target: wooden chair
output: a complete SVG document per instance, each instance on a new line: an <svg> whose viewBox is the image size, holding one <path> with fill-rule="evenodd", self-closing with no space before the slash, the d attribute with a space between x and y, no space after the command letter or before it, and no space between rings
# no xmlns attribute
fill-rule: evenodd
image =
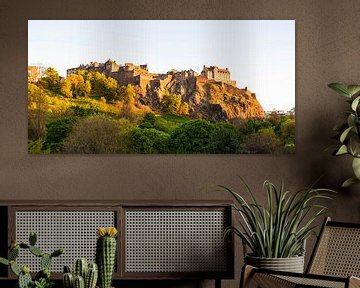
<svg viewBox="0 0 360 288"><path fill-rule="evenodd" d="M243 268L240 287L245 288L265 288L282 287L287 288L294 287L318 287L341 288L353 288L360 287L360 224L351 223L333 222L330 218L326 218L323 225L305 274L286 272L282 272L260 269L247 265Z"/></svg>

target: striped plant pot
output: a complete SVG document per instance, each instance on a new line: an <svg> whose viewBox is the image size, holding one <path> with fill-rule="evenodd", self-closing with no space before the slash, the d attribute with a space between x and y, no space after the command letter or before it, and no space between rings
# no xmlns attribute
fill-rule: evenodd
<svg viewBox="0 0 360 288"><path fill-rule="evenodd" d="M255 257L250 255L246 255L245 260L245 264L253 266L259 268L273 270L278 271L282 271L302 273L304 272L304 256L298 256L286 258L271 258Z"/></svg>

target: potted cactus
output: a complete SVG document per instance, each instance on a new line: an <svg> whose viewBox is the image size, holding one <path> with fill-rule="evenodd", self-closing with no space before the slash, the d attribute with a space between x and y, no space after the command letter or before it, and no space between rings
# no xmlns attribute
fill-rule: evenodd
<svg viewBox="0 0 360 288"><path fill-rule="evenodd" d="M63 288L95 288L97 283L98 275L98 269L97 264L92 262L88 263L87 259L83 258L78 258L75 262L73 271L72 273L70 267L66 266L64 267L63 280Z"/></svg>
<svg viewBox="0 0 360 288"><path fill-rule="evenodd" d="M5 265L10 266L11 271L18 277L18 288L48 288L53 286L54 284L50 279L50 266L54 257L57 257L63 254L63 249L58 249L51 253L47 253L43 252L40 248L36 246L37 238L36 233L30 233L29 239L29 243L19 242L21 243L12 243L8 252L8 259L0 257L0 263ZM25 249L34 255L40 258L40 263L41 269L35 276L34 281L31 276L29 267L25 265L20 267L16 262L20 249Z"/></svg>
<svg viewBox="0 0 360 288"><path fill-rule="evenodd" d="M99 288L111 288L112 277L114 270L116 254L116 248L117 244L116 237L118 233L117 229L114 227L101 227L97 229L97 237L98 235L96 250L96 259L99 270Z"/></svg>

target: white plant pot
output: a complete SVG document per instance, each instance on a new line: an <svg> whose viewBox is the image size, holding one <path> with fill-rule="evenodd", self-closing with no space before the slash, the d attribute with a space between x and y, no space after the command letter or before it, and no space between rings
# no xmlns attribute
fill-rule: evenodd
<svg viewBox="0 0 360 288"><path fill-rule="evenodd" d="M246 255L245 259L245 263L252 266L259 268L272 270L277 271L295 272L299 273L303 273L304 271L304 256L298 256L286 258L269 258L257 257L249 255Z"/></svg>

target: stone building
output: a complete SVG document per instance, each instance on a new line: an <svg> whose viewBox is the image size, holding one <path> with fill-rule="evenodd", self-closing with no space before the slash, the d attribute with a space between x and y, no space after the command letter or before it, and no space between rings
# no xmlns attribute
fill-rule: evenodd
<svg viewBox="0 0 360 288"><path fill-rule="evenodd" d="M82 64L78 67L69 69L67 69L67 77L75 73L80 70L85 70L91 72L98 72L107 76L110 76L111 73L119 70L120 65L116 63L116 61L110 59L104 63L94 62L90 62L90 63L86 65Z"/></svg>
<svg viewBox="0 0 360 288"><path fill-rule="evenodd" d="M116 63L116 61L110 59L104 63L94 62L90 62L90 64L83 65L83 64L78 67L69 69L67 71L67 77L75 73L80 70L85 70L91 72L98 72L109 77L116 79L120 85L125 85L130 84L139 85L144 82L148 81L153 78L152 74L148 72L147 64L141 65L135 65L132 63L126 63L123 65Z"/></svg>
<svg viewBox="0 0 360 288"><path fill-rule="evenodd" d="M236 81L230 79L230 72L228 69L228 68L223 69L216 67L218 66L213 66L207 67L204 65L202 70L201 75L206 77L208 79L226 83L227 84L234 86L236 86Z"/></svg>
<svg viewBox="0 0 360 288"><path fill-rule="evenodd" d="M170 71L165 74L153 73L149 73L147 64L139 65L135 65L132 63L126 63L123 65L116 63L116 61L110 59L104 63L94 62L90 62L90 64L80 66L76 68L67 69L67 77L75 73L79 70L84 70L94 72L98 72L109 77L115 78L120 86L131 84L139 86L144 93L148 87L165 87L172 79L176 81L185 81L190 78L199 81L203 81L212 80L234 86L236 86L236 82L230 79L230 71L227 69L221 69L216 66L204 67L200 75L191 69L189 70L178 71L174 70Z"/></svg>

